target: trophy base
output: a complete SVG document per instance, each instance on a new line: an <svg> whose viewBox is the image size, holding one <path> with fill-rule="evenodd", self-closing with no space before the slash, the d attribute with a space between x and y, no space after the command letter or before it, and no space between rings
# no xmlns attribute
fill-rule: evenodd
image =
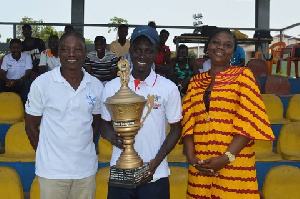
<svg viewBox="0 0 300 199"><path fill-rule="evenodd" d="M134 189L152 180L153 179L153 175L148 175L149 167L148 163L145 163L141 166L136 168L130 169L124 169L118 168L115 166L110 167L110 176L108 184L110 186L125 188L130 189Z"/></svg>

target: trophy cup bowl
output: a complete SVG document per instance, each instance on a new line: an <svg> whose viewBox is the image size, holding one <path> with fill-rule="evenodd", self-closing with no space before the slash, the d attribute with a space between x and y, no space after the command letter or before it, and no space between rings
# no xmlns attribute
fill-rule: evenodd
<svg viewBox="0 0 300 199"><path fill-rule="evenodd" d="M114 130L120 134L124 141L123 143L125 147L116 163L116 165L111 167L109 185L126 188L135 188L151 180L153 176L148 174L149 168L149 164L143 164L143 161L134 148L134 138L140 128L142 127L143 123L151 110L154 102L153 96L147 95L148 100L132 91L128 86L130 72L129 71L129 62L122 58L118 63L120 80L122 84L121 88L113 96L106 99L105 104L112 118ZM143 111L145 106L147 106L148 110L145 116L142 118Z"/></svg>

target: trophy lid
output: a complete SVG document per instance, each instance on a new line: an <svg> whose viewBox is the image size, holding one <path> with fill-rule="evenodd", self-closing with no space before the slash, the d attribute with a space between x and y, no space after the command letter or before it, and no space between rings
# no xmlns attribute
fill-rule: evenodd
<svg viewBox="0 0 300 199"><path fill-rule="evenodd" d="M122 85L120 89L112 96L106 99L105 104L129 104L141 102L146 102L147 100L142 96L137 94L128 87L128 83L130 79L129 74L130 76L130 73L129 68L130 64L127 59L122 59L118 62L118 66L119 70L117 75L120 76L120 80Z"/></svg>

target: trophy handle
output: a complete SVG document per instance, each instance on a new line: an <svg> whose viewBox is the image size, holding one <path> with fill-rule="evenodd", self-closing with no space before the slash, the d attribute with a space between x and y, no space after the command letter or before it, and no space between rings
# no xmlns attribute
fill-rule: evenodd
<svg viewBox="0 0 300 199"><path fill-rule="evenodd" d="M154 96L149 94L148 93L147 98L148 100L145 106L149 109L148 110L146 114L142 119L141 123L140 124L142 128L144 123L144 122L147 117L151 111L154 104Z"/></svg>

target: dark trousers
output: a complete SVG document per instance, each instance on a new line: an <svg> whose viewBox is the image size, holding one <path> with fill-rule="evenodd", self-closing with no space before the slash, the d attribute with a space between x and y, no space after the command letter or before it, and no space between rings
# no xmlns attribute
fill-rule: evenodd
<svg viewBox="0 0 300 199"><path fill-rule="evenodd" d="M108 195L107 199L170 199L169 184L169 179L167 178L162 178L154 182L148 183L147 183L135 189L128 189L109 186L108 189Z"/></svg>
<svg viewBox="0 0 300 199"><path fill-rule="evenodd" d="M27 97L30 89L31 83L32 83L30 79L24 79L21 83L17 84L13 87L6 87L6 83L5 81L1 79L0 82L0 92L14 92L20 95L21 99L24 105L26 103Z"/></svg>

